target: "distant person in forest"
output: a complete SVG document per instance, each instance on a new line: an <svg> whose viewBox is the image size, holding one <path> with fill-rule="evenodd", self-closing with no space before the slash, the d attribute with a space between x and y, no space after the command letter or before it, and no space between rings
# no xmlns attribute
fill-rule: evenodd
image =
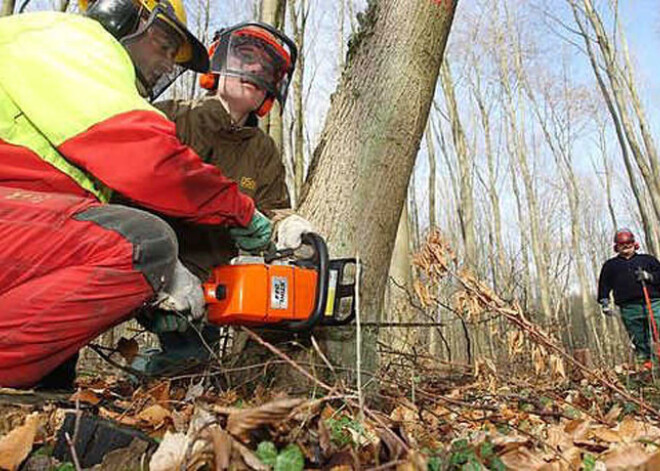
<svg viewBox="0 0 660 471"><path fill-rule="evenodd" d="M650 321L643 291L642 281L647 285L656 324L660 325L660 262L652 255L638 253L639 247L634 235L629 229L621 229L616 232L614 239L614 250L618 255L606 261L601 270L598 288L598 301L604 314L608 316L613 316L616 310L616 305L620 307L622 321L635 347L637 360L646 367L651 367L651 332ZM610 300L610 293L613 293L614 305Z"/></svg>

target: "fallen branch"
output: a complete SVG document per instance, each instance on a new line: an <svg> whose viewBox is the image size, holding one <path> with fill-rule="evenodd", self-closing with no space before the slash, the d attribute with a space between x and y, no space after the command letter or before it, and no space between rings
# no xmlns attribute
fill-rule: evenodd
<svg viewBox="0 0 660 471"><path fill-rule="evenodd" d="M246 327L241 327L241 330L244 332L255 341L284 360L297 371L310 380L327 391L332 391L336 389L316 378L299 365L289 357L271 344L265 341L255 333Z"/></svg>

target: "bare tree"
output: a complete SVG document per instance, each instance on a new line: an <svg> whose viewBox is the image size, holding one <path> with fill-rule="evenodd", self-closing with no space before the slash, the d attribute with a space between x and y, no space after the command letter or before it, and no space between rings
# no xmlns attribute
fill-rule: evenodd
<svg viewBox="0 0 660 471"><path fill-rule="evenodd" d="M500 208L500 199L497 184L496 163L492 143L490 116L490 107L486 102L481 84L481 71L478 65L478 61L473 58L471 62L475 75L474 79L471 84L472 94L479 110L481 128L483 132L484 150L487 161L488 176L486 190L489 198L493 229L490 237L494 251L494 255L492 264L493 278L493 284L496 290L504 288L501 284L503 280L502 272L506 270L507 265L502 238L502 220Z"/></svg>
<svg viewBox="0 0 660 471"><path fill-rule="evenodd" d="M651 252L657 253L660 249L657 244L658 239L656 229L658 219L660 215L660 184L657 152L649 130L649 126L635 87L633 74L622 30L617 30L617 37L623 37L624 61L617 58L615 41L607 34L600 15L590 0L582 0L580 7L577 0L567 0L572 9L573 15L580 34L584 42L589 60L614 124L630 183L637 202ZM633 160L642 177L644 188L640 188L636 178ZM637 128L642 136L640 143L631 114L631 107L637 122ZM596 37L596 43L600 56L594 49L590 35L593 31ZM646 206L647 196L651 203L651 212ZM603 72L607 78L606 83Z"/></svg>
<svg viewBox="0 0 660 471"><path fill-rule="evenodd" d="M548 276L548 268L547 253L543 248L539 208L535 186L528 162L526 144L523 130L519 129L518 122L525 124L524 111L524 104L518 99L518 114L515 110L514 95L510 81L511 72L506 51L500 49L500 83L504 92L504 106L507 117L508 135L508 145L512 156L515 160L522 179L527 200L532 253L536 267L536 278L542 311L545 319L551 319L553 313L550 303L550 288ZM513 73L517 80L521 79L522 69L519 44L515 43L514 48L514 69Z"/></svg>
<svg viewBox="0 0 660 471"><path fill-rule="evenodd" d="M473 183L474 179L473 168L473 155L468 146L458 110L454 87L448 62L445 60L442 65L440 75L451 126L454 148L458 166L459 174L458 182L460 203L458 208L465 251L465 265L474 270L477 265L477 253L475 232Z"/></svg>
<svg viewBox="0 0 660 471"><path fill-rule="evenodd" d="M429 202L429 225L431 229L435 228L437 224L436 221L436 155L434 141L432 122L432 114L430 114L425 133L429 166L429 180L428 184Z"/></svg>
<svg viewBox="0 0 660 471"><path fill-rule="evenodd" d="M15 6L15 0L4 0L2 4L2 9L0 12L0 16L8 16L13 14Z"/></svg>
<svg viewBox="0 0 660 471"><path fill-rule="evenodd" d="M304 88L305 46L304 42L307 20L309 13L309 5L306 0L290 0L289 5L290 18L293 30L294 40L296 42L299 52L298 62L293 83L294 99L294 112L292 125L294 130L293 135L293 148L294 192L295 200L298 201L302 188L305 177L304 136Z"/></svg>
<svg viewBox="0 0 660 471"><path fill-rule="evenodd" d="M327 238L335 254L358 254L363 262L364 277L361 287L363 303L360 312L365 319L380 320L383 295L394 241L412 169L428 117L445 46L454 15L455 3L447 1L409 0L382 0L371 2L361 20L360 32L355 36L349 50L346 69L332 103L319 144L312 159L309 178L303 189L300 211L309 218ZM331 356L345 364L353 364L355 352L339 329L320 331ZM378 331L369 329L362 347L367 365L376 363L374 336Z"/></svg>
<svg viewBox="0 0 660 471"><path fill-rule="evenodd" d="M277 102L273 104L272 110L265 118L261 120L260 127L273 138L278 149L282 152L284 148L284 129L280 106ZM278 28L283 28L286 8L286 0L261 0L259 15L259 20Z"/></svg>

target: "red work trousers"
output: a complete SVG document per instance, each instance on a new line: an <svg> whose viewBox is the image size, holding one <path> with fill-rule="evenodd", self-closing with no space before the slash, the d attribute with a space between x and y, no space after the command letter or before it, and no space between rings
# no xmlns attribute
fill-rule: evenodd
<svg viewBox="0 0 660 471"><path fill-rule="evenodd" d="M135 245L122 233L80 216L91 211L103 212L107 208L118 208L122 211L141 211L110 205L103 205L92 199L65 194L36 192L0 187L0 387L30 387L101 333L130 317L132 311L153 295L154 289L147 276L135 267Z"/></svg>

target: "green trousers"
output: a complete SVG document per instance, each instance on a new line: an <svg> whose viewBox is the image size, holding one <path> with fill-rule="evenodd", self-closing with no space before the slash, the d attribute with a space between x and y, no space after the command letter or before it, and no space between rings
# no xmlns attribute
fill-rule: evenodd
<svg viewBox="0 0 660 471"><path fill-rule="evenodd" d="M627 331L635 347L638 356L644 359L649 359L651 356L651 350L652 328L650 325L650 320L645 301L634 302L621 305L622 320ZM651 305L659 332L660 334L660 299L651 299Z"/></svg>

